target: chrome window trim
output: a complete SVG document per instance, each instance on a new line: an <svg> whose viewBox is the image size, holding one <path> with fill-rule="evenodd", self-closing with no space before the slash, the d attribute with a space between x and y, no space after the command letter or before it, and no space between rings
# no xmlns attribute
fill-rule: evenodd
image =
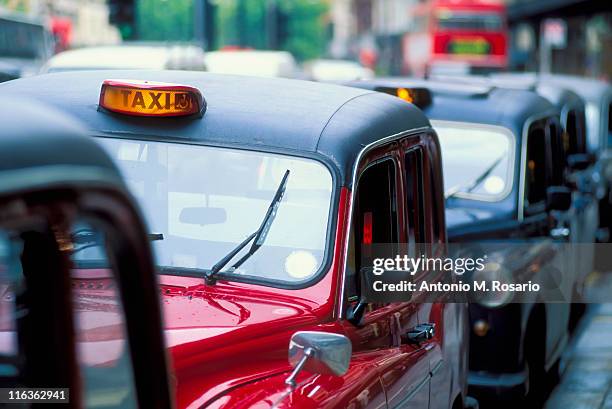
<svg viewBox="0 0 612 409"><path fill-rule="evenodd" d="M348 229L345 234L345 238L343 242L344 249L341 270L340 301L338 304L337 316L341 319L345 318L344 314L346 299L345 295L346 289L346 268L348 257L350 234L353 218L353 212L356 196L356 185L358 178L357 172L364 156L372 150L393 141L420 134L427 132L431 132L435 135L437 140L437 135L430 125L425 127L417 128L390 135L365 146L361 149L353 165L351 180L351 199L349 207L347 210L349 213L346 221Z"/></svg>
<svg viewBox="0 0 612 409"><path fill-rule="evenodd" d="M514 167L516 155L516 135L508 128L498 125L494 125L472 122L435 120L431 120L434 131L437 125L442 126L463 128L468 130L470 129L489 130L504 134L509 138L510 146L510 151L508 157L508 161L509 165L507 175L506 183L502 192L495 195L489 195L474 193L458 192L453 196L458 198L488 202L498 202L506 199L511 192L514 185ZM444 162L443 152L441 152L442 158Z"/></svg>

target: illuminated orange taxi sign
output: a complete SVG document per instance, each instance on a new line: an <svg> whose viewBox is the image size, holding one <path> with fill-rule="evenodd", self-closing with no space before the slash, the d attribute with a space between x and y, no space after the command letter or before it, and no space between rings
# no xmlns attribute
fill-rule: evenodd
<svg viewBox="0 0 612 409"><path fill-rule="evenodd" d="M411 93L408 89L404 88L398 88L396 93L397 97L398 97L405 101L410 103L414 103L414 99Z"/></svg>
<svg viewBox="0 0 612 409"><path fill-rule="evenodd" d="M187 116L191 115L202 116L206 108L206 103L199 90L193 87L183 85L159 82L131 80L105 80L102 85L99 102L99 106L109 111L132 116L165 117Z"/></svg>
<svg viewBox="0 0 612 409"><path fill-rule="evenodd" d="M406 102L413 104L422 109L427 108L432 102L432 95L428 88L416 87L407 88L401 87L393 87L381 86L374 89L376 91L395 96Z"/></svg>

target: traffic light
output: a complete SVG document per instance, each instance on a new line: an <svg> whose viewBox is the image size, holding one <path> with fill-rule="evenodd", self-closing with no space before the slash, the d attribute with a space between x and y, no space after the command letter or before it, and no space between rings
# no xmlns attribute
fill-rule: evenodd
<svg viewBox="0 0 612 409"><path fill-rule="evenodd" d="M110 24L117 26L121 34L124 39L133 39L135 36L135 0L107 0L109 9L109 20Z"/></svg>

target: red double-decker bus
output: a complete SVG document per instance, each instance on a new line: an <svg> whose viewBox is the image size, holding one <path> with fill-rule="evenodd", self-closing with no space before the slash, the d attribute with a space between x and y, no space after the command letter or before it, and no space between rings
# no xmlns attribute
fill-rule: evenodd
<svg viewBox="0 0 612 409"><path fill-rule="evenodd" d="M408 73L419 76L424 76L434 73L479 72L503 69L507 67L508 57L506 10L504 3L499 0L426 0L412 8L413 24L403 40L404 69Z"/></svg>

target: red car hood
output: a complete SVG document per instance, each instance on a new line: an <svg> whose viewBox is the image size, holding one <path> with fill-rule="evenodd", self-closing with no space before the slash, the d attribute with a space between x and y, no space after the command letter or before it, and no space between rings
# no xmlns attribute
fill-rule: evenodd
<svg viewBox="0 0 612 409"><path fill-rule="evenodd" d="M291 297L278 290L244 284L219 282L214 286L205 286L202 279L167 276L160 277L166 338L174 368L178 407L197 407L239 385L290 370L287 360L288 345L291 335L298 330L312 329L319 322L320 306L313 302L299 297L294 291Z"/></svg>

